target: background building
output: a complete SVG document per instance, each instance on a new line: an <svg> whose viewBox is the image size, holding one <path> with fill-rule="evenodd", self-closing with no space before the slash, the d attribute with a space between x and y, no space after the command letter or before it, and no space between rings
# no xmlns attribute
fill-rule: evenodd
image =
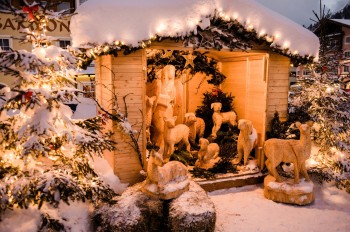
<svg viewBox="0 0 350 232"><path fill-rule="evenodd" d="M0 13L0 48L3 50L8 50L12 49L17 50L25 50L32 51L32 43L23 43L17 38L23 36L23 30L29 27L34 28L36 27L35 22L29 24L29 23L17 21L13 15L11 14ZM52 44L65 49L71 44L71 38L69 26L70 26L70 19L59 22L54 20L50 20L47 26L47 35L53 37ZM95 76L94 65L92 64L88 69L80 72L76 77L78 89L86 90L86 96L90 97L94 96L94 82ZM57 4L54 8L55 11L70 10L70 12L74 12L77 6L88 0L52 0L50 1L41 1L43 5L48 2ZM7 85L12 84L12 77L0 73L0 83ZM20 10L24 4L22 0L12 0L11 4ZM0 1L3 5L3 1ZM31 1L26 1L30 3Z"/></svg>

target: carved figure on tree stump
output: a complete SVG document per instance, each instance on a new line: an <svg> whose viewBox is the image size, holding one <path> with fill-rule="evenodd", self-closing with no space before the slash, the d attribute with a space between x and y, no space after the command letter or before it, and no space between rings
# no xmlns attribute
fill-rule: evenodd
<svg viewBox="0 0 350 232"><path fill-rule="evenodd" d="M310 132L313 122L310 121L302 125L299 121L295 123L298 128L300 132L300 140L293 140L271 139L265 141L264 146L264 152L267 158L266 165L268 169L270 174L274 176L277 182L282 182L282 179L277 172L276 167L282 162L289 163L293 163L294 169L294 183L297 184L299 183L299 171L304 176L306 181L310 181L305 165L305 161L310 157L311 151L311 139Z"/></svg>
<svg viewBox="0 0 350 232"><path fill-rule="evenodd" d="M143 182L142 191L150 195L158 197L165 200L176 198L189 189L189 184L188 171L186 166L180 162L176 161L171 161L164 164L162 154L152 150L148 161L147 170L147 179Z"/></svg>

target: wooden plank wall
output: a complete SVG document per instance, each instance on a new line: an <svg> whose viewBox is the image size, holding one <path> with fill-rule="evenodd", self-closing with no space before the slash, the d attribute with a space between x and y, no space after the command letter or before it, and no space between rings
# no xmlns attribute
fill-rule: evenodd
<svg viewBox="0 0 350 232"><path fill-rule="evenodd" d="M271 124L272 119L275 112L278 112L281 120L286 120L288 115L288 94L290 82L289 83L290 63L290 59L286 57L276 54L270 54L268 64L269 62L268 71L268 76L267 99L267 114L266 118L267 122L267 130L270 130Z"/></svg>
<svg viewBox="0 0 350 232"><path fill-rule="evenodd" d="M127 110L129 123L132 125L134 130L143 131L138 142L144 156L146 147L145 136L145 127L143 120L142 112L145 112L145 100L144 102L146 76L145 69L146 63L144 49L126 56L121 54L117 57L105 56L99 59L106 62L100 62L100 66L97 62L101 76L97 77L97 80L101 79L101 81L116 93L118 97L118 99L116 103L121 113L125 114L126 113L124 105L123 96L130 94L126 98ZM140 171L142 168L138 156L134 149L130 146L131 140L129 136L121 131L119 127L116 124L111 126L115 133L113 138L117 143L113 156L113 162L114 172L120 179L124 183L128 183L133 184L138 182L142 179L140 175ZM107 101L111 99L111 95L110 91L100 86L97 91L100 91L97 95L99 99L103 101L107 106L111 106L111 102ZM110 88L114 85L114 89Z"/></svg>
<svg viewBox="0 0 350 232"><path fill-rule="evenodd" d="M102 87L102 83L107 86L111 86L112 84L112 76L111 78L112 73L106 68L104 67L111 67L111 56L103 56L101 57L97 57L95 61L95 82L96 80L95 89L95 95L96 99L101 105L103 107L107 109L111 98L112 98L112 96L111 92L108 92L104 90L106 89ZM113 169L114 171L114 151L104 151L104 156L105 158ZM104 127L106 132L112 130L112 124L109 120L109 123ZM110 112L112 113L111 109Z"/></svg>

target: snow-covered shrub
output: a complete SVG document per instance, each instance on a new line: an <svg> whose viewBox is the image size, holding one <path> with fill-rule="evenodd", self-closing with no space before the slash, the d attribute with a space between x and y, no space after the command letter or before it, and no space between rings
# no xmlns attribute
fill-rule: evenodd
<svg viewBox="0 0 350 232"><path fill-rule="evenodd" d="M320 148L319 152L312 158L315 164L312 170L320 174L322 179L328 181L334 180L340 188L345 188L350 193L350 154L350 96L340 88L339 83L332 78L313 73L313 78L306 81L302 81L298 83L298 88L293 88L293 93L290 97L289 102L289 117L296 120L305 121L310 119L314 121L314 134L313 138ZM304 117L300 117L302 111Z"/></svg>

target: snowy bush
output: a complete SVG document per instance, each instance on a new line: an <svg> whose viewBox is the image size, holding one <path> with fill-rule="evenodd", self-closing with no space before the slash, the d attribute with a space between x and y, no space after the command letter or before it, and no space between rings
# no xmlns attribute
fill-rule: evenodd
<svg viewBox="0 0 350 232"><path fill-rule="evenodd" d="M302 111L304 115L304 122L310 119L315 122L314 127L314 141L319 145L320 149L318 153L311 158L316 162L312 171L321 174L322 179L328 181L334 180L340 188L345 188L350 193L350 154L350 140L350 96L341 89L339 84L331 78L314 74L312 79L298 83L299 87L293 89L293 93L290 97L289 106L289 116L293 119L303 120L300 116Z"/></svg>

